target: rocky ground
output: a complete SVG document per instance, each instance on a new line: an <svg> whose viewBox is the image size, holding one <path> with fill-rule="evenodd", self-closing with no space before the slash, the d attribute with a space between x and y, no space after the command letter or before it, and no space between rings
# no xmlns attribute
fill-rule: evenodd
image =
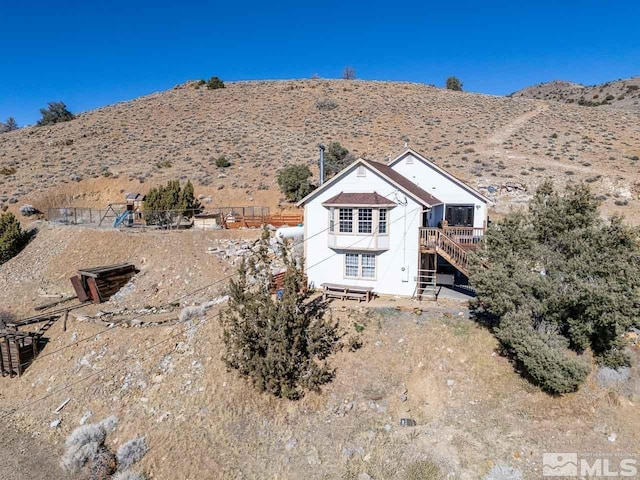
<svg viewBox="0 0 640 480"><path fill-rule="evenodd" d="M600 107L620 109L640 113L640 76L606 82L600 84L587 86L576 83L564 81L553 81L527 87L511 94L511 98L529 98L541 100L548 100L571 104L576 104L588 107Z"/></svg>
<svg viewBox="0 0 640 480"><path fill-rule="evenodd" d="M321 391L295 402L279 400L257 393L234 373L226 370L220 358L222 346L216 312L225 307L224 285L206 286L232 272L234 262L259 234L255 231L175 232L148 232L143 234L41 225L40 233L24 252L0 268L2 305L14 302L23 315L40 299L39 292L68 293L68 276L82 264L98 265L128 259L141 266L141 272L111 302L75 311L64 332L60 321L47 332L49 343L21 378L0 378L0 415L9 414L11 425L25 436L23 444L10 440L3 445L14 460L0 465L6 469L34 470L33 479L55 470L65 437L83 421L95 422L113 414L121 420L108 440L110 448L143 434L150 450L138 466L155 479L241 478L384 479L406 478L419 462L435 465L452 478L475 480L499 471L512 473L508 478L540 479L541 456L544 451L636 452L640 437L636 412L640 396L636 349L634 355L635 366L621 385L595 372L581 391L557 399L541 392L515 373L512 365L498 353L496 341L486 329L469 319L465 303L451 300L418 304L388 297L367 305L333 302L331 313L347 337L358 334L364 346L354 352L345 348L331 359L337 377ZM16 462L14 456L28 447L36 452L30 462Z"/></svg>
<svg viewBox="0 0 640 480"><path fill-rule="evenodd" d="M172 178L193 179L197 194L212 198L209 207L255 205L286 208L276 182L276 170L289 163L308 163L316 172L317 144L339 141L355 155L383 162L400 153L406 143L496 200L496 213L525 204L535 186L548 177L559 183L588 181L604 202L607 213L623 213L633 222L638 212L640 125L638 114L606 107L590 108L522 98L508 98L449 91L414 83L320 80L229 83L225 89L210 91L188 83L166 91L84 113L71 122L39 128L31 127L0 135L0 203L14 211L29 203L45 211L50 207L64 205L105 207L108 202L123 202L123 192L141 191ZM218 168L215 160L223 155L231 161L231 167Z"/></svg>

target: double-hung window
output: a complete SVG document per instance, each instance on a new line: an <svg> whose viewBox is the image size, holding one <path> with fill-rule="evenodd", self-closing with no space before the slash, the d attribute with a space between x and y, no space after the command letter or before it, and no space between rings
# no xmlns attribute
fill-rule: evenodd
<svg viewBox="0 0 640 480"><path fill-rule="evenodd" d="M387 234L387 209L380 209L379 212L378 234Z"/></svg>
<svg viewBox="0 0 640 480"><path fill-rule="evenodd" d="M375 279L376 275L376 258L375 254L369 253L345 253L345 278L352 278Z"/></svg>
<svg viewBox="0 0 640 480"><path fill-rule="evenodd" d="M329 230L332 234L335 230L335 210L333 207L329 209Z"/></svg>
<svg viewBox="0 0 640 480"><path fill-rule="evenodd" d="M345 277L357 278L359 275L359 254L355 253L347 253L345 257Z"/></svg>
<svg viewBox="0 0 640 480"><path fill-rule="evenodd" d="M364 234L368 234L372 233L373 216L372 213L373 212L371 208L358 208L358 233Z"/></svg>
<svg viewBox="0 0 640 480"><path fill-rule="evenodd" d="M353 209L349 208L339 208L339 233L353 233Z"/></svg>
<svg viewBox="0 0 640 480"><path fill-rule="evenodd" d="M375 254L363 253L361 256L361 277L371 279L375 279L376 273L376 263Z"/></svg>

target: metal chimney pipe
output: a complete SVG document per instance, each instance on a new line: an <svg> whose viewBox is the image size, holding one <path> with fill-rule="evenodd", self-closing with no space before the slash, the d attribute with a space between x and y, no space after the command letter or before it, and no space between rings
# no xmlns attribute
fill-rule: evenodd
<svg viewBox="0 0 640 480"><path fill-rule="evenodd" d="M320 186L324 185L325 179L325 164L324 155L325 147L323 144L319 144L320 154L319 166Z"/></svg>

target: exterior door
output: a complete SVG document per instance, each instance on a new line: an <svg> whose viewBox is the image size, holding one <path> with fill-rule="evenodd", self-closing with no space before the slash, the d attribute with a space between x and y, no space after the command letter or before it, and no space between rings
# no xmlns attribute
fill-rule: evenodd
<svg viewBox="0 0 640 480"><path fill-rule="evenodd" d="M450 226L458 226L473 227L474 223L474 205L446 205L445 218Z"/></svg>

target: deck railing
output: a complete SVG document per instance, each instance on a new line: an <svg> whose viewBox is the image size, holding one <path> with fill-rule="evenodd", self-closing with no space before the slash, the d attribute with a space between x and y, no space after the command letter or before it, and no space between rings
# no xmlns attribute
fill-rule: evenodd
<svg viewBox="0 0 640 480"><path fill-rule="evenodd" d="M483 228L451 226L443 227L443 232L454 241L466 248L478 248L483 238L485 229Z"/></svg>
<svg viewBox="0 0 640 480"><path fill-rule="evenodd" d="M434 250L467 276L468 272L468 250L472 250L480 245L484 234L484 229L480 228L464 227L445 227L445 229L430 227L420 228L420 243L421 247Z"/></svg>

